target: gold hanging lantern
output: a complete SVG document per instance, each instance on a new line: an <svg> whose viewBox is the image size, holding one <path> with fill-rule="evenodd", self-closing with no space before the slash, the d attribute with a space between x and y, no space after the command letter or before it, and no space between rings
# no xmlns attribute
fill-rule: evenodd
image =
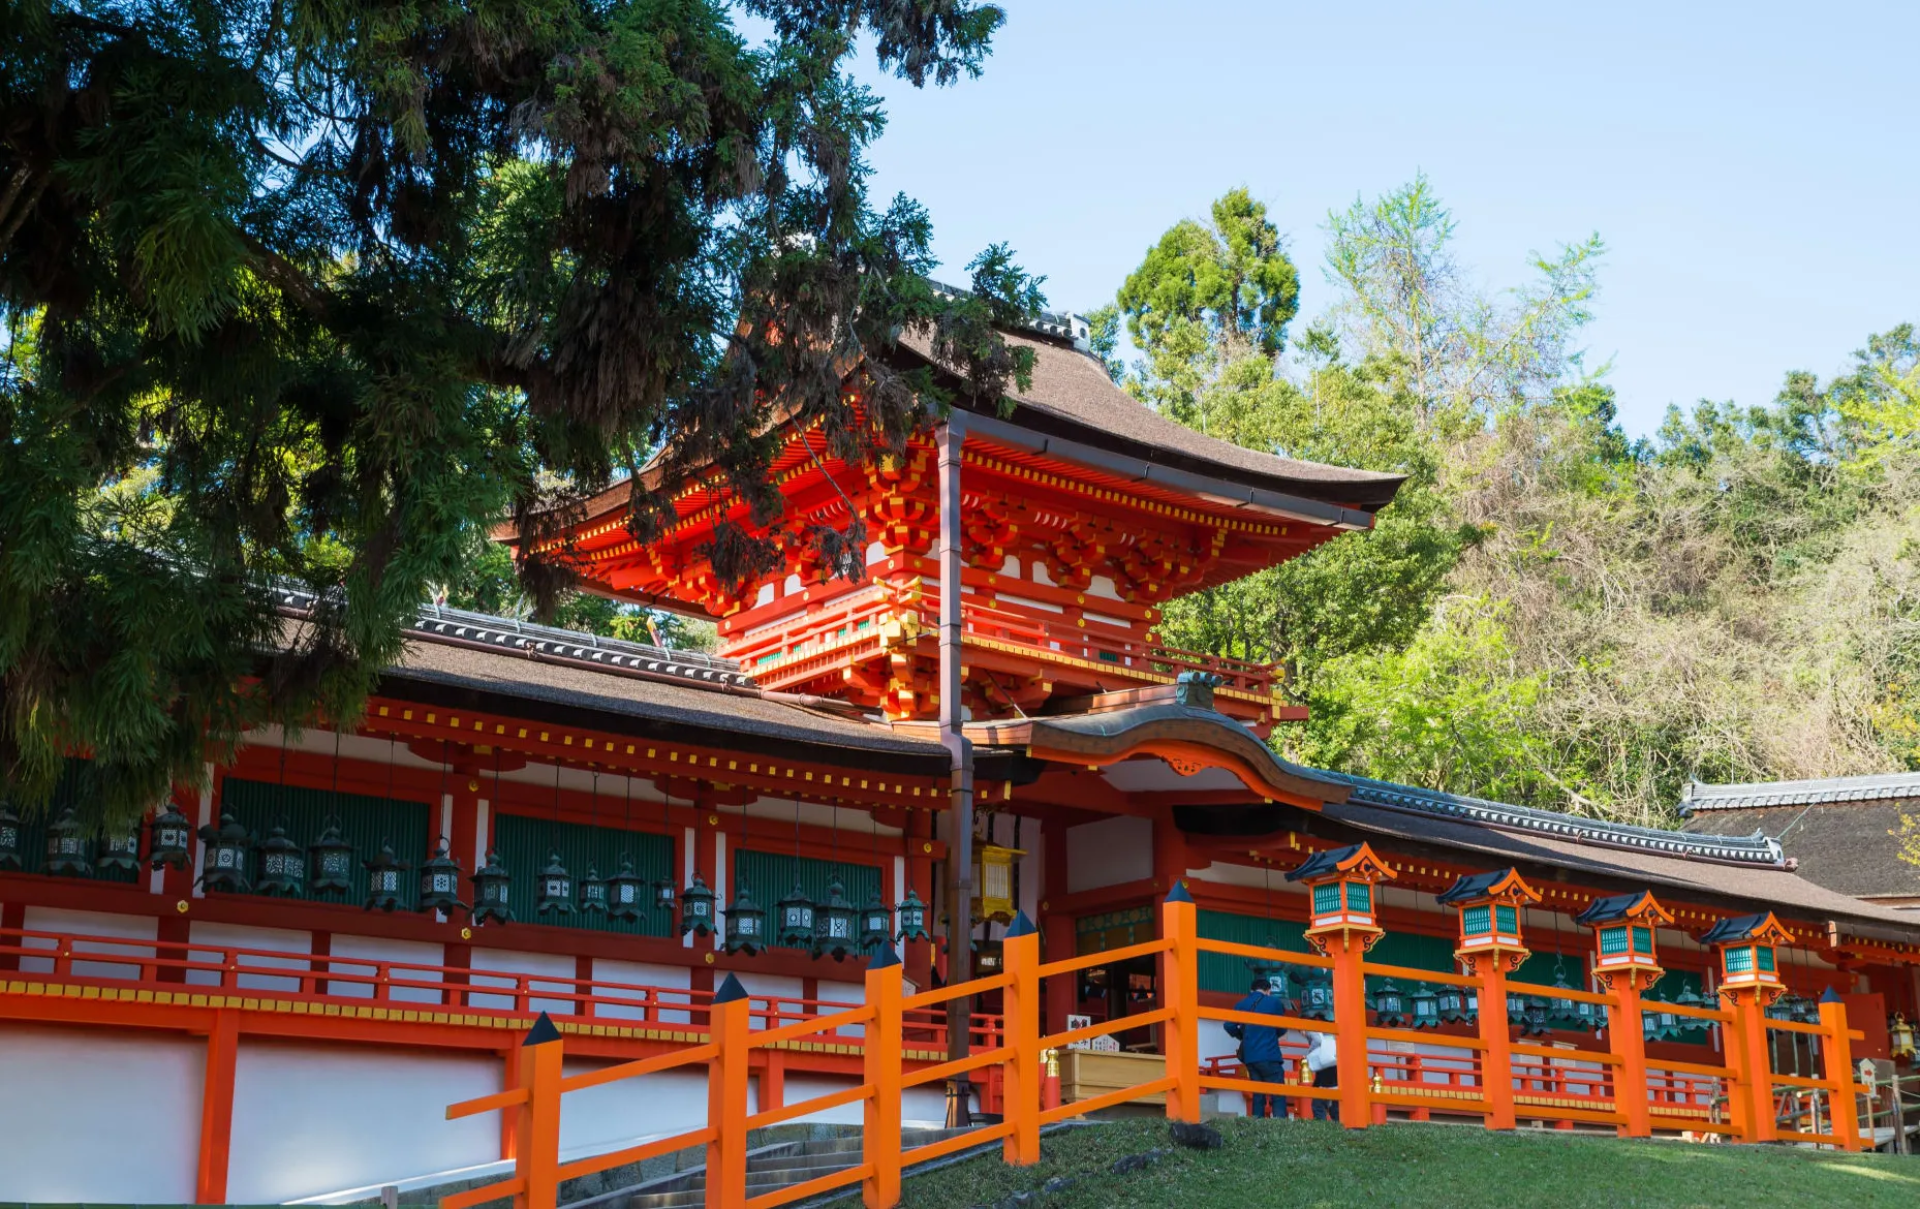
<svg viewBox="0 0 1920 1209"><path fill-rule="evenodd" d="M972 913L976 919L1004 923L1011 921L1019 910L1015 899L1013 870L1018 860L1026 854L1024 850L985 844L975 847L974 881L975 895L972 901Z"/></svg>

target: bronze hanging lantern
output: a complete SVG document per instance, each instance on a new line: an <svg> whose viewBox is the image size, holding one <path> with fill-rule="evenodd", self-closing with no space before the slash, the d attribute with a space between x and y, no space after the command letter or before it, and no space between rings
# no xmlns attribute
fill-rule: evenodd
<svg viewBox="0 0 1920 1209"><path fill-rule="evenodd" d="M844 961L846 957L856 951L857 941L858 912L852 903L844 897L844 886L836 876L829 884L827 900L818 908L818 927L815 934L813 950L815 957L830 956L837 961Z"/></svg>
<svg viewBox="0 0 1920 1209"><path fill-rule="evenodd" d="M123 828L107 832L101 839L96 866L99 870L113 870L132 872L138 869L141 831L140 825L136 822Z"/></svg>
<svg viewBox="0 0 1920 1209"><path fill-rule="evenodd" d="M898 908L899 932L896 939L902 942L923 941L931 942L934 938L927 928L927 907L910 884L907 895Z"/></svg>
<svg viewBox="0 0 1920 1209"><path fill-rule="evenodd" d="M763 950L766 940L765 910L756 904L743 880L736 885L735 897L726 910L725 951L731 954L757 955Z"/></svg>
<svg viewBox="0 0 1920 1209"><path fill-rule="evenodd" d="M489 848L485 864L471 876L474 892L474 903L471 919L474 924L496 923L505 924L514 921L509 904L511 874L499 862L497 853Z"/></svg>
<svg viewBox="0 0 1920 1209"><path fill-rule="evenodd" d="M892 942L893 909L886 904L876 888L860 913L859 947L862 952L870 955L890 946Z"/></svg>
<svg viewBox="0 0 1920 1209"><path fill-rule="evenodd" d="M82 877L90 876L92 871L86 838L73 806L63 807L53 822L47 827L43 872L50 875Z"/></svg>
<svg viewBox="0 0 1920 1209"><path fill-rule="evenodd" d="M287 837L284 826L274 825L267 838L259 845L257 869L254 887L257 893L273 896L298 897L303 892L306 872L306 858L301 848Z"/></svg>
<svg viewBox="0 0 1920 1209"><path fill-rule="evenodd" d="M540 871L536 910L537 915L557 914L570 915L574 913L573 892L573 878L556 851L551 851L548 865Z"/></svg>
<svg viewBox="0 0 1920 1209"><path fill-rule="evenodd" d="M607 880L607 913L610 919L625 922L636 922L641 918L649 893L646 883L635 871L630 858L623 852L619 870Z"/></svg>
<svg viewBox="0 0 1920 1209"><path fill-rule="evenodd" d="M776 904L779 931L776 943L782 947L812 950L815 938L816 907L806 895L803 887L797 879L788 896Z"/></svg>
<svg viewBox="0 0 1920 1209"><path fill-rule="evenodd" d="M191 864L192 826L190 820L169 799L151 821L149 829L149 863L152 870L165 867L186 868Z"/></svg>
<svg viewBox="0 0 1920 1209"><path fill-rule="evenodd" d="M309 867L313 875L311 890L317 894L335 893L344 894L351 889L354 854L353 846L342 837L337 819L329 818L320 836L308 848Z"/></svg>
<svg viewBox="0 0 1920 1209"><path fill-rule="evenodd" d="M450 856L446 839L442 838L432 856L421 866L419 881L419 900L415 909L420 912L440 912L448 915L469 910L468 905L459 898L458 885L462 872L459 863Z"/></svg>
<svg viewBox="0 0 1920 1209"><path fill-rule="evenodd" d="M693 877L690 885L680 893L681 919L681 935L710 936L715 932L714 909L715 895L697 872Z"/></svg>
<svg viewBox="0 0 1920 1209"><path fill-rule="evenodd" d="M588 873L579 883L578 908L584 915L607 914L609 893L607 880L598 875L596 866L590 862Z"/></svg>
<svg viewBox="0 0 1920 1209"><path fill-rule="evenodd" d="M23 868L23 829L21 821L13 812L6 796L0 796L0 871L17 871Z"/></svg>
<svg viewBox="0 0 1920 1209"><path fill-rule="evenodd" d="M200 828L199 836L204 845L201 884L205 890L232 893L248 893L252 889L248 880L248 851L251 846L251 838L246 828L229 813L223 812L219 826L206 825Z"/></svg>
<svg viewBox="0 0 1920 1209"><path fill-rule="evenodd" d="M363 864L369 878L365 910L378 909L389 912L404 906L402 876L409 866L398 859L390 845L384 842L377 855Z"/></svg>

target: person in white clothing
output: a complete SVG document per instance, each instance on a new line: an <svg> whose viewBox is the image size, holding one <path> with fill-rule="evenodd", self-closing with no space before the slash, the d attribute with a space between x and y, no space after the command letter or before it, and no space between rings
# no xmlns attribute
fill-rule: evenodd
<svg viewBox="0 0 1920 1209"><path fill-rule="evenodd" d="M1310 1044L1304 1060L1313 1077L1312 1082L1316 1088L1333 1088L1338 1086L1337 1043L1335 1034L1322 1032L1309 1033ZM1339 1106L1337 1100L1317 1098L1313 1101L1313 1117L1317 1120L1339 1121Z"/></svg>

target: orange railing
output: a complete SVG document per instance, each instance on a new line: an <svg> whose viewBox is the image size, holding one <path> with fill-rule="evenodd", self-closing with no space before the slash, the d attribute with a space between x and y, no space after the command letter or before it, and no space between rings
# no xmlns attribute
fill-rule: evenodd
<svg viewBox="0 0 1920 1209"><path fill-rule="evenodd" d="M1198 938L1196 907L1181 888L1162 907L1162 937L1154 941L1043 964L1036 931L1021 917L1005 938L1003 973L906 997L898 963L888 952L866 972L865 1004L843 1012L760 1031L750 1029L748 999L731 976L710 1007L704 1042L683 1051L586 1074L562 1076L559 1032L537 1026L522 1054L520 1087L449 1107L449 1118L496 1110L516 1113L513 1177L443 1199L440 1209L459 1209L512 1195L518 1209L552 1209L561 1181L676 1150L705 1146L709 1209L766 1209L859 1183L867 1207L897 1205L904 1168L998 1140L1010 1165L1038 1163L1040 1131L1049 1123L1162 1094L1170 1120L1198 1121L1205 1091L1269 1094L1300 1106L1311 1100L1334 1100L1343 1126L1365 1129L1396 1109L1412 1115L1478 1116L1489 1128L1513 1128L1517 1119L1612 1128L1624 1136L1649 1136L1655 1130L1721 1134L1745 1142L1779 1136L1852 1150L1860 1146L1857 1117L1846 1102L1864 1089L1851 1082L1845 1008L1824 1002L1819 1025L1764 1021L1757 999L1745 995L1727 1010L1661 1003L1654 1008L1720 1025L1728 1042L1725 1067L1647 1057L1638 994L1631 982L1600 993L1506 981L1503 962L1482 960L1473 974L1449 974L1367 962L1365 935L1323 936L1324 956ZM558 1158L558 1122L564 1093L697 1063L706 1066L710 1109L701 1127L630 1149L562 1164ZM747 1131L857 1102L864 1109L861 1161L850 1169L751 1198L745 1194ZM747 1113L747 1063L754 1048L855 1024L865 1031L862 1083L755 1114ZM1250 1013L1200 1004L1198 966L1203 952L1326 969L1333 983L1333 1021ZM1199 1058L1199 1028L1205 1020L1338 1034L1337 1087L1256 1082L1235 1064ZM1043 979L1097 965L1152 956L1161 960L1164 995L1157 1010L1043 1036L1040 990ZM1042 1054L1116 1031L1158 1025L1165 1063L1160 1077L1082 1100L1049 1106ZM902 1153L900 1098L906 1088L998 1067L1002 1085L1003 1120ZM953 1060L909 1070L901 1051L907 1013L994 991L1004 996L1004 1030L996 1043ZM1483 1007L1474 1036L1370 1024L1364 994L1368 974L1471 988ZM1513 1040L1505 1009L1509 993L1582 1001L1604 1011L1607 1051L1558 1049ZM1826 1048L1828 1079L1807 1079L1774 1074L1764 1052L1746 1040L1770 1027L1815 1034ZM1772 1095L1777 1088L1828 1095L1827 1131L1776 1129ZM1368 1043L1419 1045L1418 1052L1384 1052ZM1722 1091L1731 1111L1720 1119Z"/></svg>

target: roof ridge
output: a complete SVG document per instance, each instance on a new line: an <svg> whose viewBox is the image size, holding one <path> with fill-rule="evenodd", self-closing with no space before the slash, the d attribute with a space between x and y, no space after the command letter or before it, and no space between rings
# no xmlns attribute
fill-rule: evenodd
<svg viewBox="0 0 1920 1209"><path fill-rule="evenodd" d="M751 674L742 670L736 661L698 652L687 652L429 603L421 605L406 631L410 637L424 641L487 647L505 652L562 658L613 674L637 672L697 686L759 688ZM307 590L278 585L273 589L277 605L284 610L308 614L320 603L320 596Z"/></svg>
<svg viewBox="0 0 1920 1209"><path fill-rule="evenodd" d="M1450 817L1513 830L1529 831L1601 846L1640 850L1740 865L1791 868L1778 842L1758 831L1749 837L1719 837L1606 821L1435 790L1430 790L1329 770L1319 770L1356 790L1353 799L1363 804Z"/></svg>
<svg viewBox="0 0 1920 1209"><path fill-rule="evenodd" d="M1722 783L1689 782L1679 806L1684 817L1696 811L1851 802L1885 801L1920 797L1920 770L1792 780Z"/></svg>

